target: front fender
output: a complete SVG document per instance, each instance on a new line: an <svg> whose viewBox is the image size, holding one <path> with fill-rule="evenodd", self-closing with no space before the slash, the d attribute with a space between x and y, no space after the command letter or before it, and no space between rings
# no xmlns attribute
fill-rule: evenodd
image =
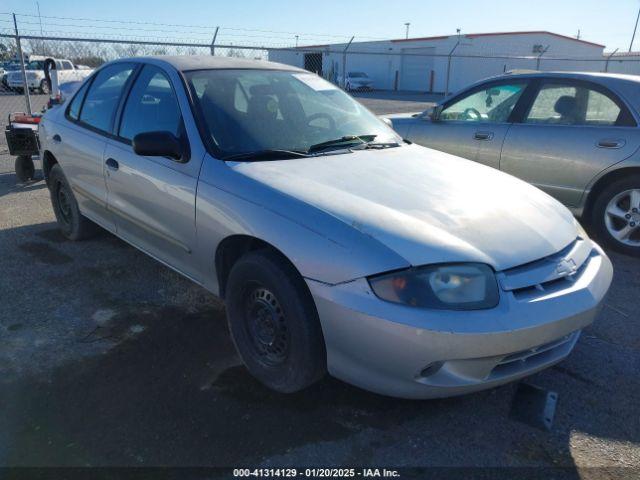
<svg viewBox="0 0 640 480"><path fill-rule="evenodd" d="M409 267L409 262L378 241L324 212L234 171L223 162L207 157L201 170L196 203L196 226L198 234L198 250L199 262L205 270L201 272L206 287L217 293L219 287L213 266L214 253L221 241L232 235L248 235L267 242L282 252L294 265L303 277L328 284L335 284L386 271Z"/></svg>

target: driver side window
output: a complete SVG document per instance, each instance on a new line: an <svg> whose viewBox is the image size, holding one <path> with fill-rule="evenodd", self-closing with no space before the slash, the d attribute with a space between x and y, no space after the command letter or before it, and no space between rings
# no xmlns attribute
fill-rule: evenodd
<svg viewBox="0 0 640 480"><path fill-rule="evenodd" d="M438 118L443 121L463 121L483 123L506 123L518 100L526 87L525 81L519 83L514 83L491 86L477 90L459 100L455 101L444 109Z"/></svg>

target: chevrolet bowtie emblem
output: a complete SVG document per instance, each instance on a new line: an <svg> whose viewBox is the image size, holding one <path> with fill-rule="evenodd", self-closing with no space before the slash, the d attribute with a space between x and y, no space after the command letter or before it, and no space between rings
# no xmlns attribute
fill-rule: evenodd
<svg viewBox="0 0 640 480"><path fill-rule="evenodd" d="M576 262L572 259L562 259L558 264L556 268L559 275L564 276L570 275L574 273L577 269Z"/></svg>

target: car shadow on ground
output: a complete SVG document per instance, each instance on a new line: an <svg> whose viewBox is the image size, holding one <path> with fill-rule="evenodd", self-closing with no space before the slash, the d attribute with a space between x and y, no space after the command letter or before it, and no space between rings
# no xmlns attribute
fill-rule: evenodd
<svg viewBox="0 0 640 480"><path fill-rule="evenodd" d="M3 258L3 271L31 279L27 287L38 297L55 299L46 307L30 304L22 286L4 289L13 309L4 313L0 325L0 406L0 465L200 465L231 466L255 464L277 458L283 463L309 464L314 459L356 465L388 463L398 465L575 465L570 444L577 434L632 444L640 441L640 426L638 418L637 345L603 337L598 327L586 332L572 356L560 365L533 377L530 381L558 392L560 400L554 429L548 433L509 419L515 386L511 385L463 397L428 401L410 401L378 396L329 378L300 393L285 396L268 390L254 380L240 363L228 333L223 307L214 301L192 302L190 297L173 299L166 291L201 290L106 232L90 242L66 242L50 223L1 231L0 240L23 260ZM38 368L12 371L15 356L1 350L16 339L35 343L27 362L43 364ZM28 332L58 328L61 337L54 337L66 350L63 363L52 361L56 346L50 342L39 348ZM638 318L626 325L638 328ZM613 258L621 264L628 260Z"/></svg>

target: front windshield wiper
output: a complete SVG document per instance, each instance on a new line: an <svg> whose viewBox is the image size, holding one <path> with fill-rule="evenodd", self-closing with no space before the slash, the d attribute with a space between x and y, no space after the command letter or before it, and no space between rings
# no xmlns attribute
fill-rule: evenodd
<svg viewBox="0 0 640 480"><path fill-rule="evenodd" d="M374 139L378 136L374 134L369 135L349 135L315 144L310 146L307 151L307 153L311 153L323 150L331 147L349 145L354 143L359 144L366 144Z"/></svg>
<svg viewBox="0 0 640 480"><path fill-rule="evenodd" d="M383 149L397 147L401 145L397 142L365 142L367 143L357 145L351 149L355 150L378 149Z"/></svg>
<svg viewBox="0 0 640 480"><path fill-rule="evenodd" d="M305 158L310 156L307 153L298 151L279 149L265 149L263 150L259 150L229 155L222 158L225 161L250 161L273 160L302 157Z"/></svg>

